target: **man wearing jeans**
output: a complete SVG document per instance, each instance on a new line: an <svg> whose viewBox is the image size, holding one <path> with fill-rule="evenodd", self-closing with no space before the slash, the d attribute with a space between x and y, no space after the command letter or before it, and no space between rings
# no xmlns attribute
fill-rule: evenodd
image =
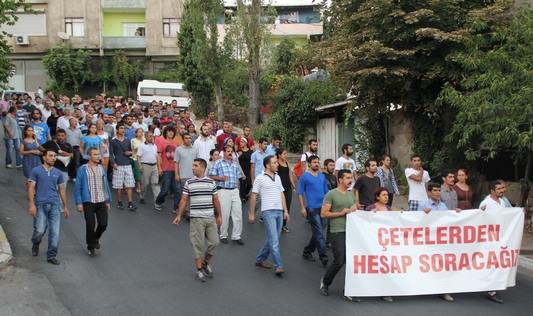
<svg viewBox="0 0 533 316"><path fill-rule="evenodd" d="M15 154L16 168L22 167L22 157L19 152L20 134L20 130L18 126L16 114L16 108L12 106L9 109L7 115L3 118L4 134L4 141L6 149L6 156L5 158L6 168L13 168L12 163L11 150L14 149Z"/></svg>
<svg viewBox="0 0 533 316"><path fill-rule="evenodd" d="M320 172L320 159L316 156L310 156L308 159L309 168L302 176L298 185L298 194L300 205L301 213L307 220L311 226L312 235L308 244L303 251L303 259L314 262L313 254L316 249L319 255L319 258L323 266L327 266L328 261L326 243L324 236L323 222L320 215L323 199L328 191L328 186L324 173Z"/></svg>
<svg viewBox="0 0 533 316"><path fill-rule="evenodd" d="M278 169L278 159L274 156L266 156L263 161L265 172L256 178L254 182L250 201L249 216L249 223L255 222L255 207L257 194L262 195L261 204L261 211L266 234L265 244L260 251L255 260L255 265L267 269L273 268L266 260L271 253L274 264L275 272L276 276L283 276L284 271L279 244L279 238L283 224L283 219L289 221L289 215L285 201L283 185L280 178L276 173Z"/></svg>
<svg viewBox="0 0 533 316"><path fill-rule="evenodd" d="M83 165L78 169L75 186L75 196L77 211L83 212L86 224L86 239L88 254L91 258L96 255L95 249L100 249L100 245L99 241L103 233L107 229L108 215L108 211L110 207L111 194L105 170L99 162L100 153L98 149L94 148L89 148L88 153L88 160L87 164Z"/></svg>
<svg viewBox="0 0 533 316"><path fill-rule="evenodd" d="M353 185L353 174L351 170L347 169L341 169L338 173L338 184L337 188L330 191L326 194L321 211L321 216L330 220L330 231L328 239L331 244L331 248L333 252L333 262L326 271L321 280L320 289L322 295L329 296L329 287L336 275L346 263L346 215L356 210L357 206L354 194L347 189ZM359 302L358 298L345 296L347 300Z"/></svg>
<svg viewBox="0 0 533 316"><path fill-rule="evenodd" d="M67 202L64 185L64 181L62 173L53 166L56 160L56 152L48 149L44 153L42 165L33 168L28 179L28 212L33 216L32 253L33 256L38 256L39 250L39 245L48 227L49 230L47 258L47 262L58 266L60 263L57 257L60 233L60 213L61 201L63 205L63 213L66 220L69 216L69 212L67 208Z"/></svg>

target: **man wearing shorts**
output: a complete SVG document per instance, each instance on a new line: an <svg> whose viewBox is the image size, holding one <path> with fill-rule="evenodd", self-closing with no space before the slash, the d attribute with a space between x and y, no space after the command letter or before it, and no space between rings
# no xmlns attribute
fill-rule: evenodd
<svg viewBox="0 0 533 316"><path fill-rule="evenodd" d="M133 153L131 149L131 143L125 136L125 127L123 122L118 122L116 128L116 136L110 141L110 161L113 168L112 184L113 188L117 190L117 209L124 209L121 198L124 188L127 194L128 204L127 209L130 211L135 211L137 207L133 205L133 188L136 186L130 159Z"/></svg>
<svg viewBox="0 0 533 316"><path fill-rule="evenodd" d="M194 159L192 168L194 177L187 180L184 185L178 211L173 223L178 226L185 211L188 203L190 206L190 239L193 249L196 272L196 278L202 282L206 282L206 277L213 277L213 272L209 264L213 257L216 246L219 245L218 228L222 223L220 203L218 197L215 181L205 176L205 171L207 166L207 162L200 158ZM204 245L207 239L207 249Z"/></svg>

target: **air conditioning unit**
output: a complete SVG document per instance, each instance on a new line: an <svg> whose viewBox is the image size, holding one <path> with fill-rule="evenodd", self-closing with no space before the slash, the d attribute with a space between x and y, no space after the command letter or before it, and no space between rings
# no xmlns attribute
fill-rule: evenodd
<svg viewBox="0 0 533 316"><path fill-rule="evenodd" d="M29 37L26 35L16 35L15 38L16 44L20 46L25 46L29 45Z"/></svg>

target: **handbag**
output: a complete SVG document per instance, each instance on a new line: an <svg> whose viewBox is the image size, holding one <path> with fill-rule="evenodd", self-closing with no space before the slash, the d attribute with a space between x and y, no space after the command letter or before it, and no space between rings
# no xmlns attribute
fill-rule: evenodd
<svg viewBox="0 0 533 316"><path fill-rule="evenodd" d="M58 154L57 157L58 160L66 167L68 166L71 160L71 157L69 156L63 156ZM62 150L61 149L58 143L54 141L54 142L58 148L58 152Z"/></svg>

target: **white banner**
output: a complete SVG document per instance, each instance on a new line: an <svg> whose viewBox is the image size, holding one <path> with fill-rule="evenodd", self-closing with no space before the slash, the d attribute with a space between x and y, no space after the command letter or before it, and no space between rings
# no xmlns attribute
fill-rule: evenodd
<svg viewBox="0 0 533 316"><path fill-rule="evenodd" d="M503 208L498 210L468 210L457 213L453 211L433 211L428 214L421 212L370 212L358 211L348 215L346 230L346 267L345 296L391 296L437 294L499 290L514 286L523 231L524 215L521 208Z"/></svg>

